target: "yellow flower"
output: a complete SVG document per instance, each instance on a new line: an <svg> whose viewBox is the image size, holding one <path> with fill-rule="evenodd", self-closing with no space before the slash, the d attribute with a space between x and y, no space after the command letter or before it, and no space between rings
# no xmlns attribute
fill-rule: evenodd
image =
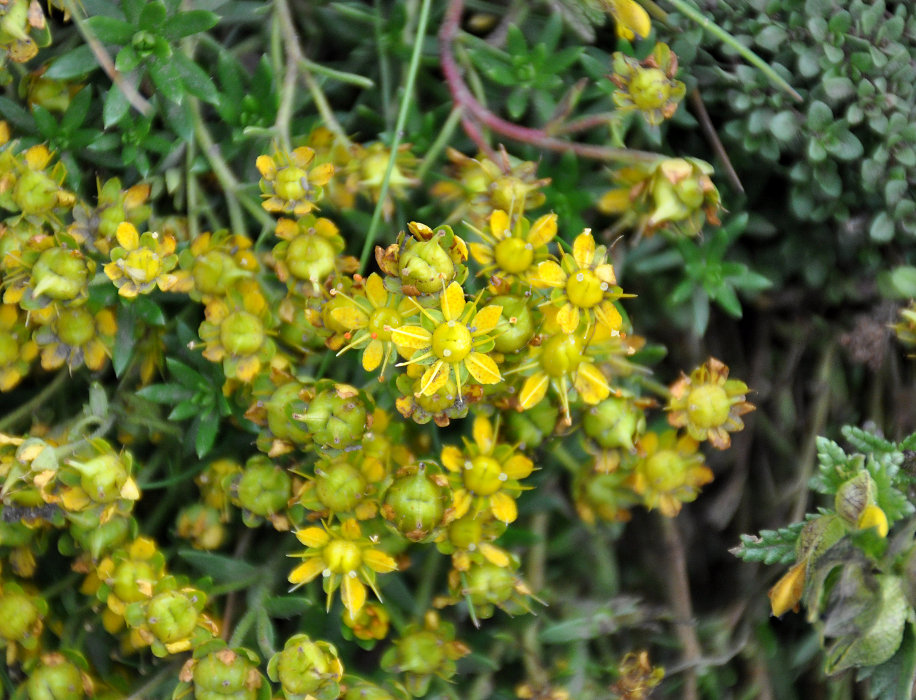
<svg viewBox="0 0 916 700"><path fill-rule="evenodd" d="M157 287L162 291L168 291L186 279L188 288L191 280L187 275L181 276L171 273L178 263L178 257L175 253L176 239L169 234L161 235L157 232L146 232L140 235L134 225L126 221L117 226L116 235L119 246L113 248L110 255L111 261L104 266L105 275L117 286L119 295L128 298L133 298L140 294L145 294Z"/></svg>
<svg viewBox="0 0 916 700"><path fill-rule="evenodd" d="M701 486L714 480L712 471L703 464L703 456L697 452L698 443L688 435L678 437L675 431L667 431L661 434L650 432L641 437L637 446L641 456L633 477L633 490L642 496L646 507L650 509L658 507L664 516L673 517L679 513L684 502L694 501Z"/></svg>
<svg viewBox="0 0 916 700"><path fill-rule="evenodd" d="M497 442L493 426L485 416L476 416L473 426L473 443L466 440L464 452L455 446L444 446L441 456L443 465L449 470L453 489L453 506L456 518L460 518L473 509L475 517L482 513L489 513L502 522L511 524L517 517L517 507L514 499L522 489L518 481L529 476L535 467L529 458L515 452L515 447Z"/></svg>
<svg viewBox="0 0 916 700"><path fill-rule="evenodd" d="M340 586L342 602L352 617L362 609L366 599L366 585L372 589L378 599L382 599L375 585L376 573L390 573L398 568L394 559L376 547L376 539L363 536L358 522L354 519L347 519L339 526L309 527L296 532L297 539L308 548L304 553L291 555L305 560L290 573L288 579L295 589L322 574L327 595L327 608L330 609L334 591Z"/></svg>
<svg viewBox="0 0 916 700"><path fill-rule="evenodd" d="M321 197L322 187L329 182L334 172L334 165L328 162L309 169L316 152L309 147L299 147L288 153L277 149L273 156L261 155L256 159L256 166L262 177L260 184L263 200L262 205L265 210L274 213L289 213L299 216L304 216L316 208L315 202Z"/></svg>
<svg viewBox="0 0 916 700"><path fill-rule="evenodd" d="M743 430L744 424L740 417L756 408L744 399L749 388L743 381L728 378L728 367L715 358L710 357L705 364L691 372L688 378L685 374L671 386L671 396L667 406L669 423L675 428L686 427L688 434L697 441L707 440L718 449L727 449L730 445L729 432Z"/></svg>
<svg viewBox="0 0 916 700"><path fill-rule="evenodd" d="M612 333L618 332L622 325L622 317L612 302L625 296L620 287L616 285L616 276L612 265L606 262L607 252L605 246L596 246L590 229L586 229L573 241L573 255L563 253L560 265L553 261L542 261L530 281L537 286L552 288L551 301L560 308L556 319L563 333L572 334L579 328L580 320L584 315L588 327L597 322Z"/></svg>
<svg viewBox="0 0 916 700"><path fill-rule="evenodd" d="M490 305L476 312L476 304L467 304L460 284L453 282L440 295L440 312L427 310L414 301L415 305L433 327L432 331L417 325L404 325L392 330L392 340L398 346L416 351L409 360L397 366L420 363L428 366L421 379L418 395L430 396L443 386L453 374L458 390L458 395L462 395L462 383L469 375L480 384L495 384L503 380L498 367L486 352L492 348L493 340L491 333L498 323L502 310L502 306Z"/></svg>
<svg viewBox="0 0 916 700"><path fill-rule="evenodd" d="M83 365L91 370L96 371L102 368L110 355L117 329L115 314L109 309L104 309L93 315L84 305L64 309L46 325L36 330L33 337L41 350L41 366L47 370L53 370L66 363L71 371Z"/></svg>
<svg viewBox="0 0 916 700"><path fill-rule="evenodd" d="M627 40L631 40L635 37L643 38L647 37L651 30L651 23L649 15L643 7L634 0L601 0L606 9L612 16L614 20L618 36Z"/></svg>
<svg viewBox="0 0 916 700"><path fill-rule="evenodd" d="M247 278L238 283L230 290L227 299L220 298L212 299L205 308L206 320L199 326L199 335L206 345L202 356L213 362L222 362L227 379L236 378L243 382L250 382L260 370L263 365L272 359L276 351L275 343L268 335L272 321L269 306L256 280Z"/></svg>
<svg viewBox="0 0 916 700"><path fill-rule="evenodd" d="M363 347L362 366L369 373L381 366L379 380L383 381L385 370L396 344L392 336L393 331L403 325L406 318L417 313L417 307L408 297L388 293L379 274L373 273L365 280L364 295L350 296L331 290L331 297L339 296L351 303L333 308L329 313L332 320L348 330L345 336L350 342L338 352L338 356L350 349Z"/></svg>
<svg viewBox="0 0 916 700"><path fill-rule="evenodd" d="M190 247L181 253L180 262L183 269L189 272L193 281L193 288L189 293L194 300L203 300L206 304L214 297L224 296L236 281L251 276L259 271L258 259L252 251L252 240L241 234L229 234L226 230L215 233L205 232L196 237L191 243Z"/></svg>
<svg viewBox="0 0 916 700"><path fill-rule="evenodd" d="M279 280L285 283L290 291L296 291L306 296L314 295L322 284L335 272L354 272L358 267L358 262L351 256L341 255L345 247L345 243L336 225L330 219L310 215L295 221L283 217L277 222L275 233L281 240L272 250L276 265L276 273Z"/></svg>
<svg viewBox="0 0 916 700"><path fill-rule="evenodd" d="M557 230L557 216L553 213L542 216L532 224L526 218L518 217L512 226L509 214L498 208L489 216L489 232L471 227L484 242L476 242L469 245L470 252L476 261L482 265L480 275L515 278L526 280L539 262L548 258L547 245L555 237Z"/></svg>

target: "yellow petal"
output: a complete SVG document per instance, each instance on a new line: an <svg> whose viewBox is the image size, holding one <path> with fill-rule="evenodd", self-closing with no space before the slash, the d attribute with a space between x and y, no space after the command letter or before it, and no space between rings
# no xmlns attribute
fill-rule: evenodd
<svg viewBox="0 0 916 700"><path fill-rule="evenodd" d="M475 329L472 335L476 336L484 334L495 328L500 319L503 307L498 305L489 305L477 312L471 324Z"/></svg>
<svg viewBox="0 0 916 700"><path fill-rule="evenodd" d="M611 13L615 20L618 35L623 39L631 40L636 36L643 38L647 37L651 30L651 22L648 13L635 0L611 0Z"/></svg>
<svg viewBox="0 0 916 700"><path fill-rule="evenodd" d="M383 345L380 340L374 339L369 343L364 352L362 358L362 365L365 371L372 372L380 365L383 355Z"/></svg>
<svg viewBox="0 0 916 700"><path fill-rule="evenodd" d="M134 250L139 246L139 236L135 227L128 221L120 223L116 230L116 237L120 246L129 251Z"/></svg>
<svg viewBox="0 0 916 700"><path fill-rule="evenodd" d="M603 374L595 365L586 362L581 364L578 368L576 375L574 384L577 391L585 402L593 405L598 403L608 397L610 393L610 388Z"/></svg>
<svg viewBox="0 0 916 700"><path fill-rule="evenodd" d="M450 321L459 318L466 305L464 291L460 284L456 282L452 282L444 291L441 296L440 302L443 315L446 321Z"/></svg>
<svg viewBox="0 0 916 700"><path fill-rule="evenodd" d="M573 256L579 268L590 268L595 251L595 244L590 229L586 229L574 240L573 247Z"/></svg>
<svg viewBox="0 0 916 700"><path fill-rule="evenodd" d="M324 186L330 181L334 173L335 169L333 163L326 163L316 167L309 172L309 179L310 183L319 186Z"/></svg>
<svg viewBox="0 0 916 700"><path fill-rule="evenodd" d="M404 325L392 330L391 336L392 340L397 346L415 349L430 347L432 334L421 326L409 325Z"/></svg>
<svg viewBox="0 0 916 700"><path fill-rule="evenodd" d="M503 550L489 543L484 542L478 545L478 549L489 562L500 567L508 567L510 563L510 559L507 553Z"/></svg>
<svg viewBox="0 0 916 700"><path fill-rule="evenodd" d="M514 521L517 517L517 509L515 501L507 494L503 492L498 492L490 495L490 505L492 513L496 519L508 524Z"/></svg>
<svg viewBox="0 0 916 700"><path fill-rule="evenodd" d="M295 534L299 542L310 548L317 548L322 547L330 541L330 535L322 528L316 526L298 530Z"/></svg>
<svg viewBox="0 0 916 700"><path fill-rule="evenodd" d="M273 159L267 155L259 155L256 160L256 167L264 179L269 180L273 180L276 175L276 165Z"/></svg>
<svg viewBox="0 0 916 700"><path fill-rule="evenodd" d="M627 211L632 205L629 188L619 188L610 190L604 193L597 203L597 207L602 213L609 214L618 214Z"/></svg>
<svg viewBox="0 0 916 700"><path fill-rule="evenodd" d="M511 236L510 223L510 218L507 212L500 209L495 209L491 214L489 218L489 227L492 234L496 239L502 240Z"/></svg>
<svg viewBox="0 0 916 700"><path fill-rule="evenodd" d="M365 286L366 296L374 308L384 306L387 301L388 293L384 286L381 276L376 273L371 273L367 279Z"/></svg>
<svg viewBox="0 0 916 700"><path fill-rule="evenodd" d="M261 367L261 360L256 356L248 356L240 360L237 365L235 375L237 379L243 382L250 382L257 374Z"/></svg>
<svg viewBox="0 0 916 700"><path fill-rule="evenodd" d="M796 564L769 590L768 595L770 599L772 614L778 617L797 606L801 599L804 590L806 567L806 561L801 561Z"/></svg>
<svg viewBox="0 0 916 700"><path fill-rule="evenodd" d="M535 221L528 233L527 240L535 249L545 245L553 239L557 232L557 216L554 212L540 217Z"/></svg>
<svg viewBox="0 0 916 700"><path fill-rule="evenodd" d="M441 360L431 365L424 373L420 381L419 395L431 396L446 383L449 375L449 365Z"/></svg>
<svg viewBox="0 0 916 700"><path fill-rule="evenodd" d="M546 373L540 372L533 375L526 380L519 395L519 407L523 410L527 410L535 406L545 397L549 382L549 378Z"/></svg>
<svg viewBox="0 0 916 700"><path fill-rule="evenodd" d="M568 302L557 312L556 321L559 325L562 331L567 334L573 334L578 327L580 318L579 309Z"/></svg>
<svg viewBox="0 0 916 700"><path fill-rule="evenodd" d="M380 573L388 573L397 570L398 566L396 560L380 550L372 549L367 549L362 552L362 557L367 566L373 570Z"/></svg>
<svg viewBox="0 0 916 700"><path fill-rule="evenodd" d="M464 489L459 489L453 493L453 502L452 506L454 510L454 517L458 519L464 516L469 510L472 500L470 493Z"/></svg>
<svg viewBox="0 0 916 700"><path fill-rule="evenodd" d="M469 244L470 252L475 261L482 265L487 265L493 261L493 256L491 247L481 243L473 242Z"/></svg>
<svg viewBox="0 0 916 700"><path fill-rule="evenodd" d="M289 574L288 581L296 585L307 583L317 577L326 568L326 564L321 557L307 559L299 565Z"/></svg>
<svg viewBox="0 0 916 700"><path fill-rule="evenodd" d="M555 261L543 261L538 265L536 274L532 278L532 282L535 286L546 287L562 287L565 285L566 275L560 266Z"/></svg>
<svg viewBox="0 0 916 700"><path fill-rule="evenodd" d="M120 489L119 494L122 498L129 500L138 500L140 497L140 493L136 483L132 478L128 478Z"/></svg>
<svg viewBox="0 0 916 700"><path fill-rule="evenodd" d="M600 323L610 330L612 333L619 330L622 326L623 320L621 315L612 302L605 301L595 308L595 313Z"/></svg>
<svg viewBox="0 0 916 700"><path fill-rule="evenodd" d="M353 306L348 306L344 307L336 307L331 310L329 314L332 320L349 330L353 330L365 328L368 323L368 316L361 310Z"/></svg>
<svg viewBox="0 0 916 700"><path fill-rule="evenodd" d="M441 459L443 464L450 472L460 473L465 460L463 453L460 449L451 445L442 448Z"/></svg>
<svg viewBox="0 0 916 700"><path fill-rule="evenodd" d="M502 471L511 479L524 479L532 473L534 466L532 460L520 454L515 454L502 465Z"/></svg>
<svg viewBox="0 0 916 700"><path fill-rule="evenodd" d="M495 362L488 356L482 353L476 352L471 352L464 360L466 367L473 378L480 384L495 384L501 381L502 379L499 369Z"/></svg>
<svg viewBox="0 0 916 700"><path fill-rule="evenodd" d="M479 415L475 417L472 433L474 441L480 449L481 453L487 455L493 451L494 443L494 436L491 422L484 415Z"/></svg>
<svg viewBox="0 0 916 700"><path fill-rule="evenodd" d="M342 582L341 591L342 602L351 615L354 616L363 608L366 600L366 589L362 582L354 576L345 575Z"/></svg>
<svg viewBox="0 0 916 700"><path fill-rule="evenodd" d="M594 272L597 278L603 282L607 283L609 285L616 285L616 277L613 266L610 264L604 263L606 264L601 264L595 267Z"/></svg>

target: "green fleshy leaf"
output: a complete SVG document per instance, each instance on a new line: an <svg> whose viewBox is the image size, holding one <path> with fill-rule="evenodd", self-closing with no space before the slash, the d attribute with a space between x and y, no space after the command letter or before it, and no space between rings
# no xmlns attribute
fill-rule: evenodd
<svg viewBox="0 0 916 700"><path fill-rule="evenodd" d="M96 69L98 65L94 54L88 45L83 44L60 56L53 61L44 76L56 80L66 80L84 76Z"/></svg>
<svg viewBox="0 0 916 700"><path fill-rule="evenodd" d="M161 36L171 41L209 30L218 24L220 15L204 10L190 10L192 11L181 12L170 18L159 32Z"/></svg>
<svg viewBox="0 0 916 700"><path fill-rule="evenodd" d="M796 543L799 535L805 523L799 522L777 530L762 530L759 536L740 534L741 545L728 551L734 555L746 561L759 562L766 564L792 564L796 558Z"/></svg>

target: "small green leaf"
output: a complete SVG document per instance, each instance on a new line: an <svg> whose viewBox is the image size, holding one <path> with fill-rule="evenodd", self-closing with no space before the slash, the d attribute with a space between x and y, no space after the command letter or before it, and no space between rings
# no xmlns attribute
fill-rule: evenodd
<svg viewBox="0 0 916 700"><path fill-rule="evenodd" d="M884 271L879 274L878 281L879 290L884 297L898 299L905 299L916 298L916 266L899 266L890 271Z"/></svg>
<svg viewBox="0 0 916 700"><path fill-rule="evenodd" d="M35 131L35 123L30 113L17 103L6 97L0 96L0 114L11 123L11 125L22 131L31 132Z"/></svg>
<svg viewBox="0 0 916 700"><path fill-rule="evenodd" d="M160 35L171 41L209 30L219 23L219 15L205 10L192 10L179 13L170 19L160 31Z"/></svg>
<svg viewBox="0 0 916 700"><path fill-rule="evenodd" d="M184 86L189 93L208 103L215 104L219 98L218 92L213 82L204 70L184 54L176 52L173 57L177 71L180 75Z"/></svg>
<svg viewBox="0 0 916 700"><path fill-rule="evenodd" d="M880 212L873 220L869 229L869 235L872 240L879 243L885 243L893 239L895 230L895 226L893 221L887 212Z"/></svg>
<svg viewBox="0 0 916 700"><path fill-rule="evenodd" d="M71 132L75 130L83 124L88 114L92 101L92 86L86 86L79 91L73 98L62 118L60 124L62 131Z"/></svg>
<svg viewBox="0 0 916 700"><path fill-rule="evenodd" d="M45 77L57 80L65 80L84 76L96 69L98 65L94 54L88 45L83 44L55 59L45 73Z"/></svg>
<svg viewBox="0 0 916 700"><path fill-rule="evenodd" d="M106 16L95 16L87 19L85 23L98 40L107 44L125 45L130 42L137 30L133 25L127 22Z"/></svg>
<svg viewBox="0 0 916 700"><path fill-rule="evenodd" d="M740 534L741 545L730 550L731 554L746 561L768 564L789 564L794 562L796 558L796 543L805 523L799 522L777 530L762 530L759 536Z"/></svg>
<svg viewBox="0 0 916 700"><path fill-rule="evenodd" d="M194 416L200 412L201 408L198 404L189 399L181 402L168 414L168 419L172 421L178 421L185 420Z"/></svg>
<svg viewBox="0 0 916 700"><path fill-rule="evenodd" d="M822 131L832 124L834 120L834 116L830 107L821 101L815 100L810 104L807 114L807 124L810 129L815 132Z"/></svg>
<svg viewBox="0 0 916 700"><path fill-rule="evenodd" d="M218 413L212 411L203 415L198 423L195 438L195 450L198 457L202 458L211 451L216 440L220 424L220 417Z"/></svg>
<svg viewBox="0 0 916 700"><path fill-rule="evenodd" d="M237 581L246 581L251 582L261 575L257 567L242 560L232 558L226 555L189 549L184 549L177 552L178 556L204 575L212 577L214 581L222 583Z"/></svg>
<svg viewBox="0 0 916 700"><path fill-rule="evenodd" d="M204 377L195 370L186 364L174 358L170 357L166 359L166 364L170 374L176 378L183 386L190 388L195 388L200 384L205 382Z"/></svg>
<svg viewBox="0 0 916 700"><path fill-rule="evenodd" d="M141 63L142 59L140 55L135 50L130 44L121 48L115 58L115 66L118 71L122 73L127 73L134 70Z"/></svg>
<svg viewBox="0 0 916 700"><path fill-rule="evenodd" d="M166 322L165 314L159 306L150 297L140 295L133 302L139 319L152 326L161 327L165 326Z"/></svg>
<svg viewBox="0 0 916 700"><path fill-rule="evenodd" d="M33 115L37 127L42 136L46 139L51 140L56 136L59 130L57 121L50 112L39 104L35 104L31 106Z"/></svg>
<svg viewBox="0 0 916 700"><path fill-rule="evenodd" d="M103 124L106 129L120 122L127 114L130 108L129 102L117 85L113 84L109 89L104 100L103 111Z"/></svg>
<svg viewBox="0 0 916 700"><path fill-rule="evenodd" d="M307 598L301 597L291 596L280 596L267 598L264 602L264 608L269 616L273 618L288 619L299 616L306 613L314 605Z"/></svg>
<svg viewBox="0 0 916 700"><path fill-rule="evenodd" d="M140 389L135 393L139 396L159 404L175 404L186 399L190 399L194 394L187 388L177 384L157 384L147 386Z"/></svg>
<svg viewBox="0 0 916 700"><path fill-rule="evenodd" d="M263 607L258 607L256 614L256 636L259 647L264 657L269 658L276 652L276 633L268 615Z"/></svg>
<svg viewBox="0 0 916 700"><path fill-rule="evenodd" d="M182 76L179 72L177 65L171 61L156 60L149 64L149 74L152 79L155 86L161 95L171 102L180 103L184 95Z"/></svg>
<svg viewBox="0 0 916 700"><path fill-rule="evenodd" d="M159 0L152 0L144 5L139 17L138 26L143 29L150 32L156 32L163 24L166 19L167 14L167 10L164 4Z"/></svg>
<svg viewBox="0 0 916 700"><path fill-rule="evenodd" d="M90 385L89 398L89 406L91 414L98 417L105 417L108 413L108 400L107 395L102 385L98 382L94 382Z"/></svg>

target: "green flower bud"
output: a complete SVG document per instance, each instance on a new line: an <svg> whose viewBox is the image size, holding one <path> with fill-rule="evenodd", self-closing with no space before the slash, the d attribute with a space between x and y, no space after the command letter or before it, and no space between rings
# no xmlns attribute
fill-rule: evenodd
<svg viewBox="0 0 916 700"><path fill-rule="evenodd" d="M60 312L57 321L57 329L60 340L65 344L71 347L83 347L96 335L96 322L92 315L86 308L82 307L68 308Z"/></svg>
<svg viewBox="0 0 916 700"><path fill-rule="evenodd" d="M73 300L86 291L90 271L87 261L79 251L56 246L42 252L32 269L31 283L33 288L32 292L35 297L46 295L52 299L60 301Z"/></svg>
<svg viewBox="0 0 916 700"><path fill-rule="evenodd" d="M40 599L27 593L17 586L6 584L0 593L0 637L11 642L17 642L22 643L32 636L35 631L36 624L40 625L42 612L39 603Z"/></svg>
<svg viewBox="0 0 916 700"><path fill-rule="evenodd" d="M583 416L583 428L586 434L605 449L623 448L632 451L638 438L646 429L645 413L631 401L622 398L610 397L587 410Z"/></svg>
<svg viewBox="0 0 916 700"><path fill-rule="evenodd" d="M268 674L271 679L280 683L285 697L289 700L300 700L308 696L313 697L317 700L332 700L340 696L339 682L343 673L343 667L338 658L336 648L324 641L312 642L307 635L300 634L292 637L286 642L284 649L273 657L268 664Z"/></svg>
<svg viewBox="0 0 916 700"><path fill-rule="evenodd" d="M427 241L421 241L414 238L407 238L398 260L398 264L401 281L406 286L414 287L422 294L430 294L440 292L456 277L456 268L448 252L441 245L441 237L435 236Z"/></svg>
<svg viewBox="0 0 916 700"><path fill-rule="evenodd" d="M536 406L523 412L509 412L506 418L507 431L512 440L519 443L521 448L539 445L553 435L559 414L559 409L549 401L541 401Z"/></svg>
<svg viewBox="0 0 916 700"><path fill-rule="evenodd" d="M71 534L84 550L88 550L93 559L97 560L104 554L110 552L121 544L125 542L130 533L132 521L124 517L113 517L104 523L80 524L74 523L71 516Z"/></svg>
<svg viewBox="0 0 916 700"><path fill-rule="evenodd" d="M279 386L271 396L266 405L267 410L266 414L268 427L275 437L300 445L307 444L310 438L310 433L307 426L291 417L307 409L307 403L299 397L303 387L300 383L293 381Z"/></svg>
<svg viewBox="0 0 916 700"><path fill-rule="evenodd" d="M334 271L337 260L337 252L331 242L326 238L316 234L312 235L307 234L296 237L290 241L285 253L285 261L291 274L300 280L311 281L323 281Z"/></svg>
<svg viewBox="0 0 916 700"><path fill-rule="evenodd" d="M138 581L155 582L159 577L151 564L145 561L123 560L116 567L113 574L112 590L117 597L126 603L136 602L144 599L144 594L137 585Z"/></svg>
<svg viewBox="0 0 916 700"><path fill-rule="evenodd" d="M479 606L485 611L488 606L494 605L498 606L510 600L514 592L515 576L509 568L497 566L489 562L485 562L472 566L466 573L467 578L466 591L475 606Z"/></svg>
<svg viewBox="0 0 916 700"><path fill-rule="evenodd" d="M109 503L121 497L120 491L130 477L124 464L118 454L110 453L101 455L84 463L74 462L70 465L80 473L80 486L91 499L99 503Z"/></svg>
<svg viewBox="0 0 916 700"><path fill-rule="evenodd" d="M191 540L192 546L202 550L216 550L225 542L226 530L221 520L221 515L219 510L211 506L200 503L195 503L181 510L177 520L177 532L180 537Z"/></svg>
<svg viewBox="0 0 916 700"><path fill-rule="evenodd" d="M17 181L13 193L13 199L25 215L35 215L47 212L54 208L58 203L58 194L60 187L51 177L42 171L31 170L24 173Z"/></svg>
<svg viewBox="0 0 916 700"><path fill-rule="evenodd" d="M341 513L352 511L366 492L368 487L368 483L362 473L354 466L344 459L340 459L330 463L323 463L316 467L315 488L317 498L331 513Z"/></svg>
<svg viewBox="0 0 916 700"><path fill-rule="evenodd" d="M291 495L292 483L290 476L285 470L274 465L269 458L258 455L248 460L241 478L237 487L237 494L238 500L242 507L255 514L264 517L274 514L284 509Z"/></svg>
<svg viewBox="0 0 916 700"><path fill-rule="evenodd" d="M393 523L396 529L409 540L416 542L426 541L436 534L437 529L441 525L449 494L447 482L443 480L436 480L434 475L429 473L426 467L421 465L413 470L397 476L385 495L383 513L386 518Z"/></svg>
<svg viewBox="0 0 916 700"><path fill-rule="evenodd" d="M345 396L335 389L328 389L318 393L310 403L303 419L312 433L312 438L317 445L339 448L344 448L360 440L365 432L367 412L364 401L356 394Z"/></svg>
<svg viewBox="0 0 916 700"><path fill-rule="evenodd" d="M223 649L199 659L193 670L193 679L196 700L256 700L262 679L255 665L245 655L239 654L229 649Z"/></svg>
<svg viewBox="0 0 916 700"><path fill-rule="evenodd" d="M849 524L856 526L862 513L869 504L874 502L875 485L869 473L863 470L854 477L843 483L836 492L835 501L835 508L838 515Z"/></svg>
<svg viewBox="0 0 916 700"><path fill-rule="evenodd" d="M181 591L166 591L156 595L149 601L146 614L146 621L150 630L162 644L170 644L190 637L197 624L198 614L205 601L204 593L195 591L189 595Z"/></svg>
<svg viewBox="0 0 916 700"><path fill-rule="evenodd" d="M29 700L78 700L85 697L84 679L78 667L58 655L53 655L53 658L47 660L42 665L31 671L25 687Z"/></svg>
<svg viewBox="0 0 916 700"><path fill-rule="evenodd" d="M232 356L243 357L255 354L264 344L266 338L264 324L258 317L251 313L243 310L235 310L220 323L219 332L220 342Z"/></svg>
<svg viewBox="0 0 916 700"><path fill-rule="evenodd" d="M516 296L508 295L501 295L492 299L489 303L503 307L502 314L494 332L495 338L494 349L498 352L506 354L516 352L525 347L534 335L535 327L532 312L526 300ZM505 239L509 240L520 240L518 239Z"/></svg>

